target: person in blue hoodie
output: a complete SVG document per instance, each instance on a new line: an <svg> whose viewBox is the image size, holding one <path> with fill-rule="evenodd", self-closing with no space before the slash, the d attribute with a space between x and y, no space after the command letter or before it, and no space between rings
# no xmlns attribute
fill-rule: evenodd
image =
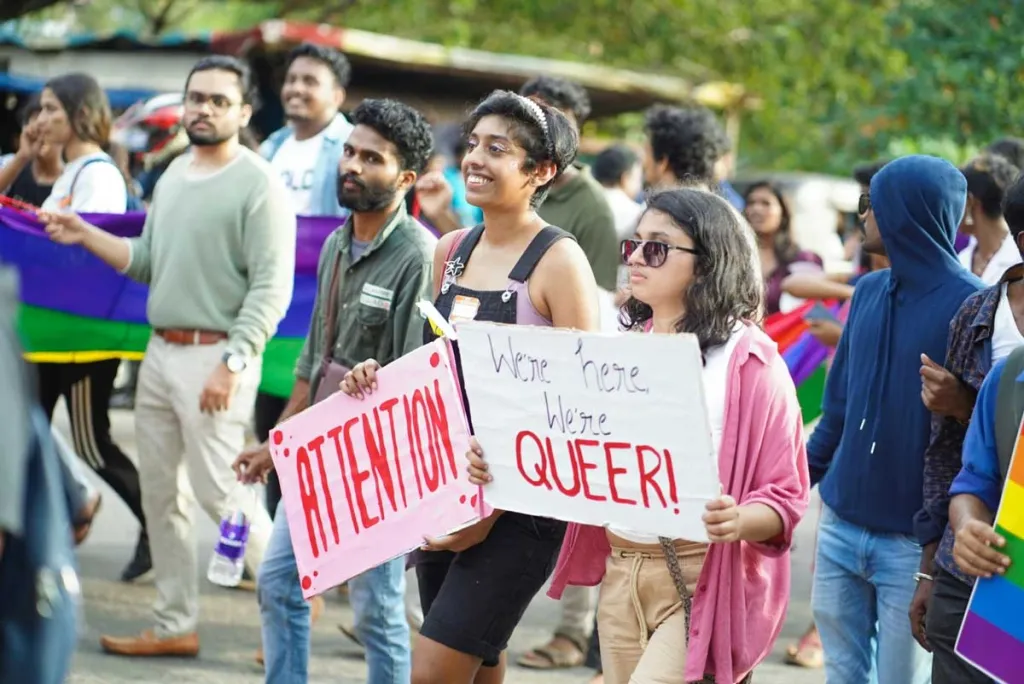
<svg viewBox="0 0 1024 684"><path fill-rule="evenodd" d="M980 281L960 265L954 247L955 234L965 210L968 189L963 174L946 160L916 155L893 160L874 176L860 206L865 228L864 250L890 259L891 267L864 276L856 287L849 315L826 383L822 417L809 442L808 453L812 484L817 483L824 506L820 523L811 605L824 650L827 682L925 684L930 681L930 656L913 638L907 612L920 574L921 548L914 534L914 515L922 506L923 456L930 439L930 415L921 400L920 355L945 359L949 325L964 299L983 287Z"/></svg>

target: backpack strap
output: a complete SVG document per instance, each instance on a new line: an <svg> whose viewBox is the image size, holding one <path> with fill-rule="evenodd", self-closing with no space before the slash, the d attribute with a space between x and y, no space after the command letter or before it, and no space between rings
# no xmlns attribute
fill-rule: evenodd
<svg viewBox="0 0 1024 684"><path fill-rule="evenodd" d="M1024 382L1018 382L1018 378L1024 370L1024 346L1016 348L1007 359L997 389L997 404L995 420L995 431L997 451L1001 473L1004 479L1009 471L1024 414Z"/></svg>
<svg viewBox="0 0 1024 684"><path fill-rule="evenodd" d="M121 176L121 169L108 157L97 157L87 160L81 165L74 175L67 195L68 203L68 209L70 209L74 198L74 189L81 175L85 168L94 163L103 162L111 164L118 172ZM130 208L131 200L133 196L132 190L122 176L126 191L126 210Z"/></svg>

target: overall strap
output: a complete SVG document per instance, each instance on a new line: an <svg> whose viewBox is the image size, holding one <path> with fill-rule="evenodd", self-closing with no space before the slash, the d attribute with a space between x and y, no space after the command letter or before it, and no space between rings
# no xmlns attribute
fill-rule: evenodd
<svg viewBox="0 0 1024 684"><path fill-rule="evenodd" d="M548 225L536 235L510 273L508 279L521 283L526 282L541 259L552 244L561 239L566 238L575 239L571 234L557 227Z"/></svg>
<svg viewBox="0 0 1024 684"><path fill-rule="evenodd" d="M1002 373L997 391L997 404L995 420L996 445L1001 474L1005 480L1009 470L1024 413L1024 382L1018 382L1017 378L1024 372L1024 345L1014 350L1008 357Z"/></svg>
<svg viewBox="0 0 1024 684"><path fill-rule="evenodd" d="M484 232L484 227L482 223L472 228L464 231L454 241L448 256L447 261L457 261L464 266L468 261L471 254L477 245Z"/></svg>

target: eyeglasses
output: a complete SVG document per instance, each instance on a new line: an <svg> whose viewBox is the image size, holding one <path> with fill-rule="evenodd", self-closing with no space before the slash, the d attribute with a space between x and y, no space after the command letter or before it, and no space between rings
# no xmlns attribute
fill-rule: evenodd
<svg viewBox="0 0 1024 684"><path fill-rule="evenodd" d="M641 249L641 254L644 262L648 267L657 268L664 264L670 251L675 250L697 255L699 251L695 249L671 245L663 242L634 239L625 239L620 244L622 263L627 263L637 249Z"/></svg>
<svg viewBox="0 0 1024 684"><path fill-rule="evenodd" d="M186 94L186 106L192 109L199 109L209 103L214 113L222 114L237 104L242 104L232 100L227 96L219 94L208 94L196 91L188 91Z"/></svg>
<svg viewBox="0 0 1024 684"><path fill-rule="evenodd" d="M858 216L863 216L869 212L871 208L870 194L865 193L860 195L858 203Z"/></svg>

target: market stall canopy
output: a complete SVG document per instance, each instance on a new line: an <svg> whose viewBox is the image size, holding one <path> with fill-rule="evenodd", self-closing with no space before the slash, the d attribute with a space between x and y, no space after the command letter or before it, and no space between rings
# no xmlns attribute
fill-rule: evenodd
<svg viewBox="0 0 1024 684"><path fill-rule="evenodd" d="M515 89L531 77L543 74L568 78L585 85L591 96L595 118L643 109L654 103L698 102L715 109L736 111L757 104L740 85L711 80L703 82L672 75L644 73L592 64L454 48L346 28L277 20L262 23L250 29L230 32L173 33L150 39L128 31L67 36L62 38L22 38L9 32L0 34L0 88L23 92L40 86L47 78L73 70L94 73L113 99L134 101L161 91L179 90L190 66L199 55L214 52L272 59L304 40L343 50L353 65L352 100L385 94L409 100L447 100L460 109L497 88Z"/></svg>

